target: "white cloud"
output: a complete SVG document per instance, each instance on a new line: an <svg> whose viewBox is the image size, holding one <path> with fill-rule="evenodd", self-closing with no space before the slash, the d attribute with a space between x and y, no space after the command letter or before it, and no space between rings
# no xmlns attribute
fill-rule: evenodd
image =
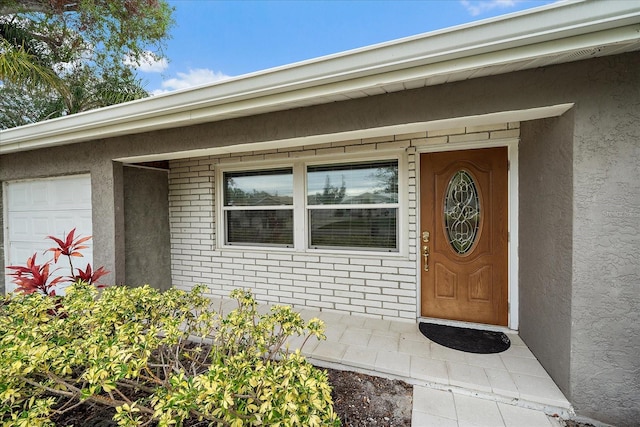
<svg viewBox="0 0 640 427"><path fill-rule="evenodd" d="M136 64L130 57L125 57L124 61L125 65L134 66L138 71L150 73L160 73L168 68L168 62L166 58L161 58L155 57L157 56L148 50L143 56L139 64Z"/></svg>
<svg viewBox="0 0 640 427"><path fill-rule="evenodd" d="M173 78L163 81L160 89L153 90L151 94L156 95L173 91L223 80L230 78L231 77L220 72L216 72L208 69L190 69L188 73L178 72L176 78Z"/></svg>
<svg viewBox="0 0 640 427"><path fill-rule="evenodd" d="M161 58L158 60L148 61L141 63L137 70L144 72L150 72L159 73L163 71L168 68L168 62L166 58Z"/></svg>
<svg viewBox="0 0 640 427"><path fill-rule="evenodd" d="M504 9L514 7L521 0L461 0L460 4L461 3L467 10L472 16L476 16L494 9Z"/></svg>

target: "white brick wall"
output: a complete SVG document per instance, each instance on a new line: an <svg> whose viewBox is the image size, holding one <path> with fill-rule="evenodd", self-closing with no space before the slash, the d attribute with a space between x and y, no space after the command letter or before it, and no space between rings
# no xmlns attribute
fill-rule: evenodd
<svg viewBox="0 0 640 427"><path fill-rule="evenodd" d="M235 288L247 288L253 291L258 301L292 305L298 308L307 307L382 318L413 320L418 317L418 237L417 152L417 148L427 145L519 137L519 123L504 123L494 125L432 131L365 139L361 139L285 149L245 152L231 155L172 161L170 165L169 186L172 279L175 286L188 290L196 284L207 284L211 295L226 296ZM338 252L330 254L315 252L311 250L272 251L261 248L246 250L216 248L215 200L215 167L233 163L308 158L321 155L360 155L399 150L406 152L407 161L405 177L408 185L398 187L405 193L399 200L406 200L407 238L399 240L409 246L400 252L406 255L391 254L356 256Z"/></svg>

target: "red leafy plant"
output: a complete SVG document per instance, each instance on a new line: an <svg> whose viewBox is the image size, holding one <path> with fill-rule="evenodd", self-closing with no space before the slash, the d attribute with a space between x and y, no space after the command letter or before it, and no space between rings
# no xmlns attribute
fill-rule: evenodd
<svg viewBox="0 0 640 427"><path fill-rule="evenodd" d="M26 294L39 292L49 296L56 296L55 286L61 283L69 283L84 282L99 287L104 287L104 285L98 284L98 280L109 272L102 267L94 271L89 263L84 270L77 268L77 273L73 275L74 269L72 261L72 257L83 257L81 250L89 247L82 244L86 243L92 236L80 237L75 237L75 227L62 240L52 236L46 236L58 245L48 249L44 252L53 252L53 260L47 261L40 265L36 263L36 253L27 259L26 266L9 266L5 268L14 271L8 275L13 277L13 281L17 286L17 291ZM71 276L50 277L57 269L51 271L51 267L57 263L61 255L68 258Z"/></svg>

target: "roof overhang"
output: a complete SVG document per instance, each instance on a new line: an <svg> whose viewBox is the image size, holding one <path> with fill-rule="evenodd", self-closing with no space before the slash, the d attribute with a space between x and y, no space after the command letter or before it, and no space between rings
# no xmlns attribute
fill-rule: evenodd
<svg viewBox="0 0 640 427"><path fill-rule="evenodd" d="M633 51L640 49L640 4L626 1L570 1L399 40L237 77L220 82L11 129L0 131L0 155L9 153L222 120L345 100L539 67L554 64Z"/></svg>
<svg viewBox="0 0 640 427"><path fill-rule="evenodd" d="M573 107L574 103L567 103L521 110L505 111L480 115L453 117L446 119L402 124L335 133L328 133L309 136L239 144L202 149L128 157L117 158L113 160L125 163L138 163L229 154L241 152L280 149L284 149L316 144L365 138L372 138L397 134L404 134L458 128L468 126L480 126L490 124L527 121L560 116Z"/></svg>

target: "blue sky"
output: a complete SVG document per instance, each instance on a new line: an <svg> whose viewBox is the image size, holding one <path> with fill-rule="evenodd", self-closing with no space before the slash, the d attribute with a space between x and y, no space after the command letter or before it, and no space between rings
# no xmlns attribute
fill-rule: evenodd
<svg viewBox="0 0 640 427"><path fill-rule="evenodd" d="M333 1L253 1L169 0L175 10L174 17L176 22L166 52L169 61L149 64L140 68L139 73L146 85L146 89L153 93L162 93L322 56L414 35L549 4L554 0L467 0L423 1L419 0Z"/></svg>

